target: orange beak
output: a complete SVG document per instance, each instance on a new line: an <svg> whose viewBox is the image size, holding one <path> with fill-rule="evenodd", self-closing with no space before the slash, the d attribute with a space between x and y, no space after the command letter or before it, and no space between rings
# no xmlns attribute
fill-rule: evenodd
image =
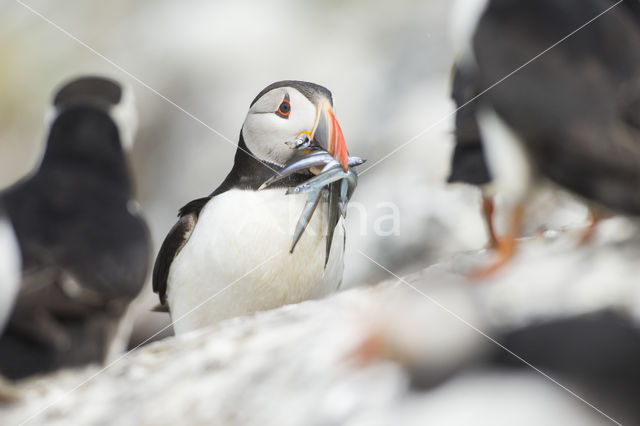
<svg viewBox="0 0 640 426"><path fill-rule="evenodd" d="M329 102L325 101L318 107L318 113L311 137L313 143L329 152L342 166L345 172L348 170L348 153L344 137L340 126L335 117Z"/></svg>

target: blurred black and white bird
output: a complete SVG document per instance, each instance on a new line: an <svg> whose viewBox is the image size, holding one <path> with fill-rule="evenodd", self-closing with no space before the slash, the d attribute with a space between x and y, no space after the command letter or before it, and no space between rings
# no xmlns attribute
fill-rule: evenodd
<svg viewBox="0 0 640 426"><path fill-rule="evenodd" d="M138 295L144 284L151 256L150 240L146 223L138 213L132 192L132 184L125 151L133 142L136 120L133 94L115 81L98 77L81 77L66 84L56 93L49 117L51 121L43 159L35 172L6 191L4 198L7 211L13 223L23 257L22 280L19 296L6 331L0 342L0 372L12 379L64 367L104 361L121 319L131 301Z"/></svg>
<svg viewBox="0 0 640 426"><path fill-rule="evenodd" d="M482 195L482 209L489 237L489 247L497 248L497 237L494 225L494 195L491 185L492 179L486 162L483 144L478 126L476 113L479 94L476 85L474 68L467 68L464 64L455 64L453 70L452 90L451 94L456 106L455 121L455 144L451 159L451 168L447 183L464 183L479 187Z"/></svg>
<svg viewBox="0 0 640 426"><path fill-rule="evenodd" d="M575 0L560 2L549 0L480 0L459 2L454 15L458 43L464 46L464 59L475 73L477 91L492 87L478 101L478 124L495 190L503 197L508 219L505 235L498 240L498 258L478 273L480 277L492 273L508 262L515 252L525 206L533 191L545 184L567 190L585 200L591 209L594 223L601 217L614 213L640 215L640 107L640 6L637 0L627 0L617 3L613 0Z"/></svg>
<svg viewBox="0 0 640 426"><path fill-rule="evenodd" d="M608 310L563 318L548 319L504 332L499 341L512 352L518 355L520 360L497 346L489 360L488 366L500 369L523 369L531 372L531 365L548 374L594 404L606 413L622 424L640 424L640 408L636 402L640 391L640 367L637 361L640 356L640 328L630 315ZM526 360L530 365L525 364L522 360Z"/></svg>
<svg viewBox="0 0 640 426"><path fill-rule="evenodd" d="M180 210L179 219L166 238L156 259L153 275L153 290L159 294L162 309L170 311L176 333L181 333L226 319L326 295L339 287L342 279L345 232L340 213L355 186L355 175L351 167L362 162L348 156L343 134L332 110L333 103L330 91L316 84L299 81L280 81L265 87L252 102L241 131L234 164L228 176L210 196L192 201Z"/></svg>
<svg viewBox="0 0 640 426"><path fill-rule="evenodd" d="M0 337L2 334L6 323L13 308L20 284L20 278L21 258L19 248L11 222L5 210L0 192Z"/></svg>

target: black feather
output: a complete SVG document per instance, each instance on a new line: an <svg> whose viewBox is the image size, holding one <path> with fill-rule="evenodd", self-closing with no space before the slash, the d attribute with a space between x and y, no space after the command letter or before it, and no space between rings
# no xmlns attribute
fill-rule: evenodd
<svg viewBox="0 0 640 426"><path fill-rule="evenodd" d="M447 181L451 183L461 182L476 185L483 185L490 182L491 178L485 158L483 145L476 116L479 101L474 99L479 93L473 67L455 66L452 88L452 95L457 109L455 117L455 145L451 162L451 171Z"/></svg>
<svg viewBox="0 0 640 426"><path fill-rule="evenodd" d="M159 295L161 305L164 306L167 302L166 296L167 288L167 281L171 264L190 237L196 224L201 210L212 198L212 195L208 197L200 198L188 203L179 210L179 220L172 228L163 242L155 261L152 277L152 281L153 291Z"/></svg>

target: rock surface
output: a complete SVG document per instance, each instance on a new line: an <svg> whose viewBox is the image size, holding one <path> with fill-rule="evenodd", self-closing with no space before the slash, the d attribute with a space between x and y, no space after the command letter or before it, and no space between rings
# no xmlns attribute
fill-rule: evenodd
<svg viewBox="0 0 640 426"><path fill-rule="evenodd" d="M401 280L392 279L375 286L352 289L322 300L303 303L224 322L216 327L165 340L137 349L102 368L95 366L25 381L10 389L20 400L0 407L1 424L94 425L157 425L192 424L249 425L316 425L461 424L524 425L555 424L576 425L609 424L613 422L534 371L503 372L477 366L485 353L496 348L489 338L506 329L544 319L612 308L638 316L640 303L639 272L640 243L625 224L613 222L605 225L606 234L585 247L575 248L575 231L526 240L516 261L489 281L471 284L462 273L489 255L481 252L461 254ZM419 375L427 385L419 390L410 384Z"/></svg>

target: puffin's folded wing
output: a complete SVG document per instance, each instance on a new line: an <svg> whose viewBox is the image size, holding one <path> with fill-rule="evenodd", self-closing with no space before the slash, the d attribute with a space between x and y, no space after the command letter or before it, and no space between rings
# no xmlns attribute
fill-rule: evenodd
<svg viewBox="0 0 640 426"><path fill-rule="evenodd" d="M159 295L160 301L160 306L155 308L154 311L167 311L167 281L171 265L174 259L179 253L189 239L196 225L200 211L212 197L204 197L190 202L179 210L178 221L169 232L160 249L154 265L152 280L153 287L153 291Z"/></svg>

